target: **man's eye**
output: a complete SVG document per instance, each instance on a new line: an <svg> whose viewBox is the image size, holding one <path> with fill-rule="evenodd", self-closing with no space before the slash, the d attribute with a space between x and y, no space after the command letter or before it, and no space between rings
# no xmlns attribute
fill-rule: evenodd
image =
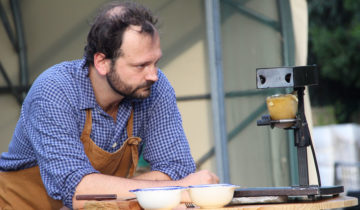
<svg viewBox="0 0 360 210"><path fill-rule="evenodd" d="M141 69L145 68L146 65L144 64L139 65L135 66L139 69Z"/></svg>

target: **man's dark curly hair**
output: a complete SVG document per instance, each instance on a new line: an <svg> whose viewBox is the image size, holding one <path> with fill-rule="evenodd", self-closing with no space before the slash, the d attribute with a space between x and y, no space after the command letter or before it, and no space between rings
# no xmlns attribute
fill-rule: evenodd
<svg viewBox="0 0 360 210"><path fill-rule="evenodd" d="M86 61L85 65L89 66L94 64L94 54L99 52L104 54L107 59L111 59L113 61L117 58L122 55L121 48L124 32L130 25L141 26L141 30L140 33L146 33L152 35L153 37L157 20L152 14L151 11L143 6L133 2L113 2L106 5L96 17L88 34L87 40L87 44L84 50L84 54Z"/></svg>

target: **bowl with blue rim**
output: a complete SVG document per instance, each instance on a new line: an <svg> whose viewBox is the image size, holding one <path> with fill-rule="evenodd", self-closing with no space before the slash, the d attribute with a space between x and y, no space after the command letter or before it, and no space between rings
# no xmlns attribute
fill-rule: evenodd
<svg viewBox="0 0 360 210"><path fill-rule="evenodd" d="M205 185L195 185L189 186L189 192L192 202L201 208L217 208L222 207L230 203L233 197L235 189L241 187L237 185L227 184L207 184Z"/></svg>
<svg viewBox="0 0 360 210"><path fill-rule="evenodd" d="M186 187L174 186L168 186L164 187L160 187L144 188L132 190L129 191L135 194L139 203L141 207L147 210L163 210L170 209L174 208L180 204L182 191L183 191L189 188Z"/></svg>

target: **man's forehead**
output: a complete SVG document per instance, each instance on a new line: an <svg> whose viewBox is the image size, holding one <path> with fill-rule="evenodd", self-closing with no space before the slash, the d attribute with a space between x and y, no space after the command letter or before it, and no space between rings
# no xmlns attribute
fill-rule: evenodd
<svg viewBox="0 0 360 210"><path fill-rule="evenodd" d="M130 25L124 32L123 39L122 47L127 44L126 42L130 41L131 42L149 39L149 37L152 42L159 42L160 44L160 39L158 31L155 28L153 34L147 33L141 30L141 26L134 25Z"/></svg>
<svg viewBox="0 0 360 210"><path fill-rule="evenodd" d="M160 38L158 32L155 30L153 34L152 34L141 32L141 27L139 26L129 26L125 32L123 38L123 42L120 49L121 51L121 57L129 57L127 56L134 57L133 53L138 51L139 49L143 52L142 50L150 46L151 47L147 49L158 49L155 51L153 51L155 57L160 56L160 58L162 53L161 51L160 42Z"/></svg>

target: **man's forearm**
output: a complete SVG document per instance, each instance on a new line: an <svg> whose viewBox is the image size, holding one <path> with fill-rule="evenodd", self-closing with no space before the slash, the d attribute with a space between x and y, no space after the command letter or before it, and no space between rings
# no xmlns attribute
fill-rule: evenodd
<svg viewBox="0 0 360 210"><path fill-rule="evenodd" d="M167 180L168 181L172 180L171 177L164 173L159 171L149 171L151 172L147 172L132 178L132 179L141 180L150 180L159 181L163 181Z"/></svg>
<svg viewBox="0 0 360 210"><path fill-rule="evenodd" d="M155 180L158 180L160 174L154 173L149 172L147 176L144 174L143 178L149 178L151 180L135 179L128 179L119 177L111 176L100 174L91 174L84 177L78 185L75 192L73 199L73 208L75 209L83 207L85 201L79 201L75 199L76 195L83 194L117 194L118 198L134 197L135 195L128 190L130 190L139 188L152 187L167 186L174 185L176 181L168 181L170 180L159 181L154 181L150 178L155 178Z"/></svg>

